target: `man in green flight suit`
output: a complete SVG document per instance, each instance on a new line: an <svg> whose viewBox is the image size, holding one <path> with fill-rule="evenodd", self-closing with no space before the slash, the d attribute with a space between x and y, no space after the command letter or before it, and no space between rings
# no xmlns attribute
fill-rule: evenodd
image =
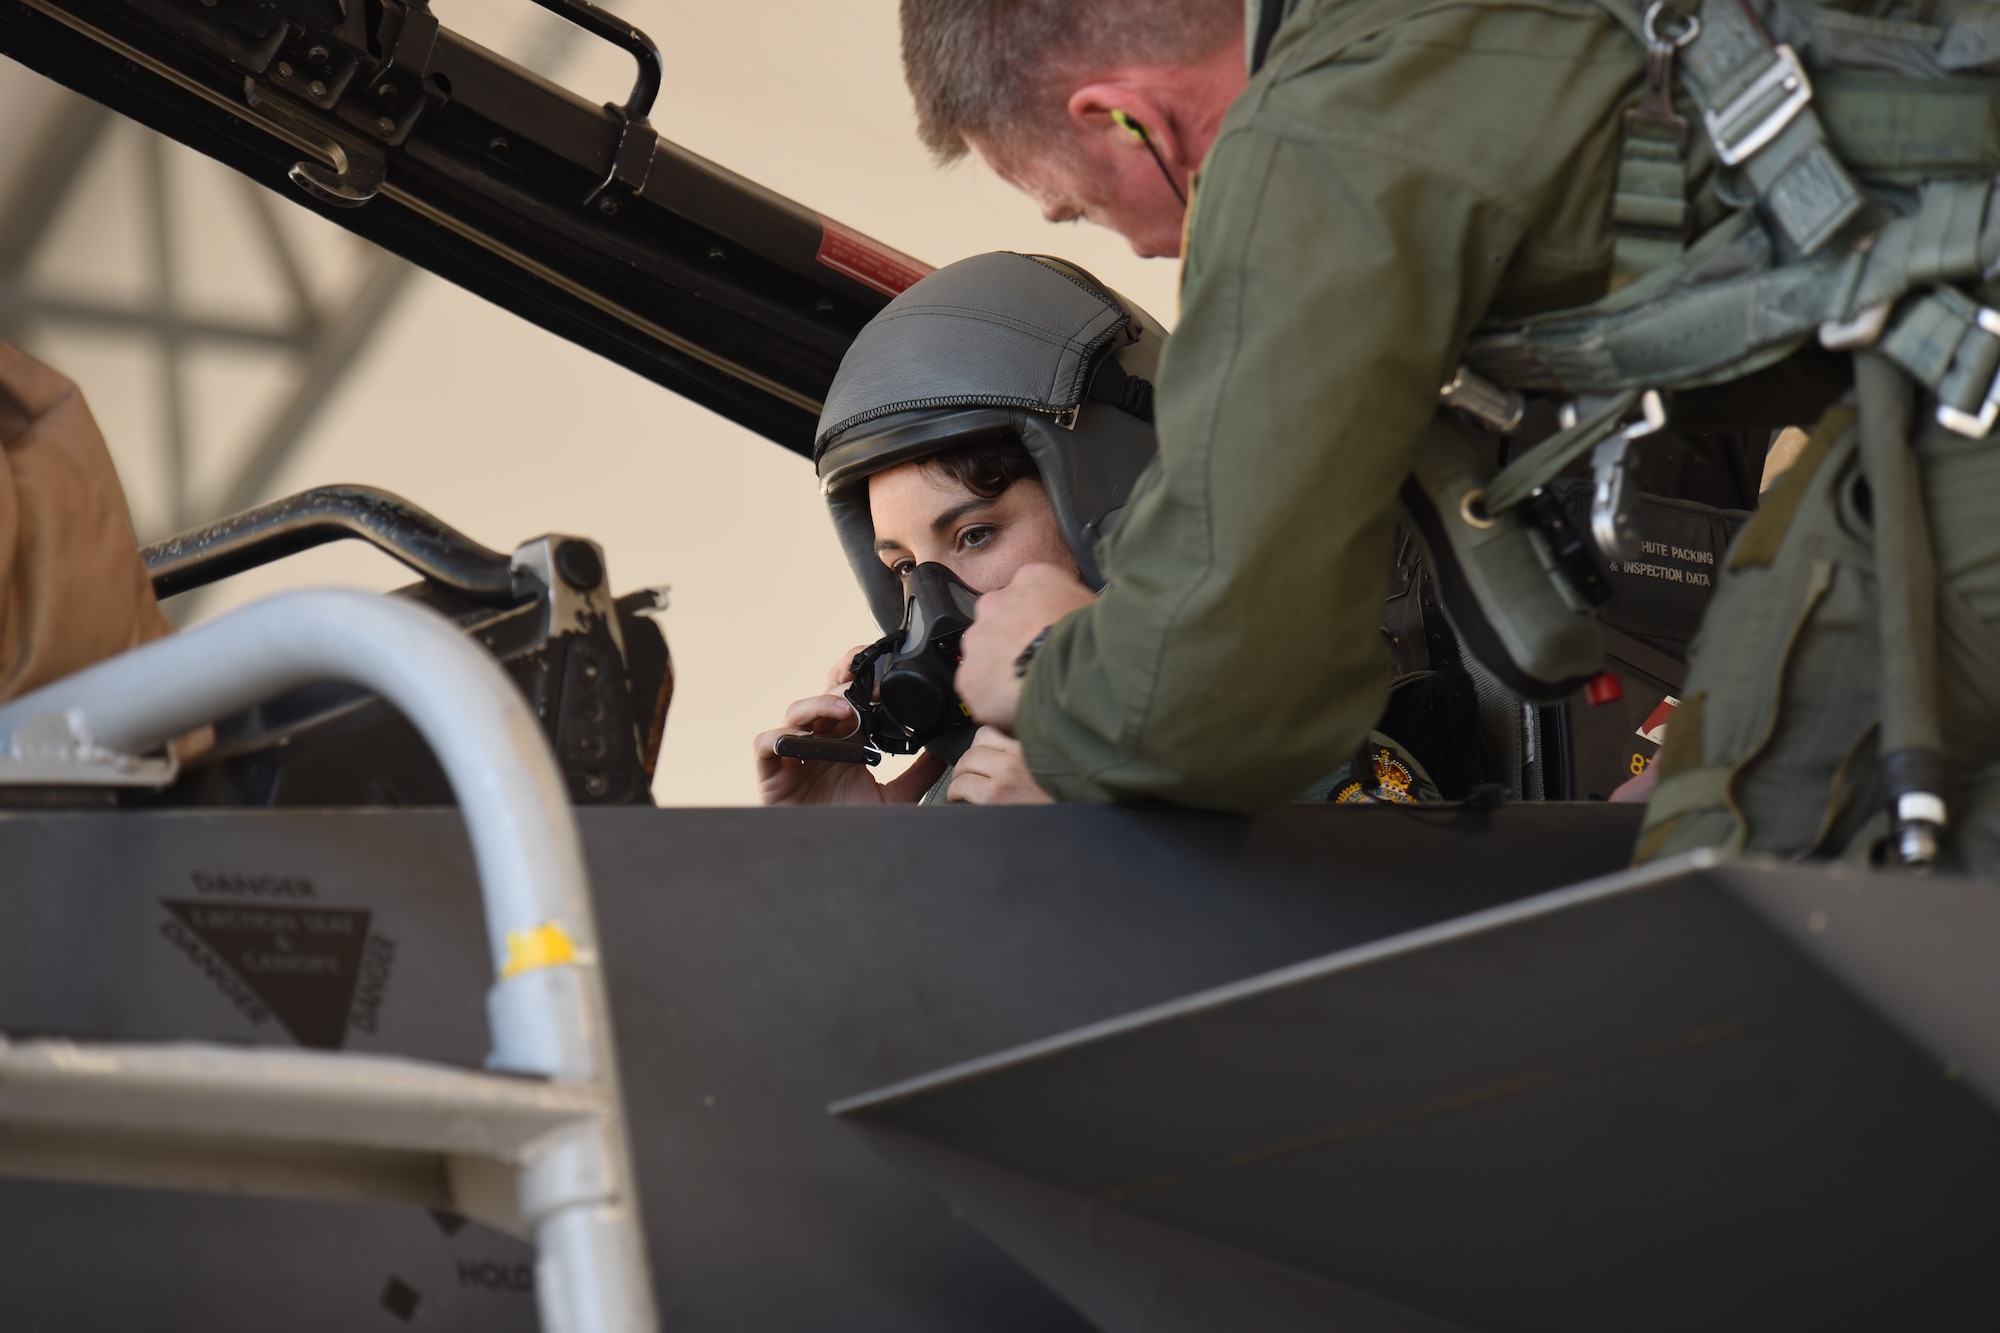
<svg viewBox="0 0 2000 1333"><path fill-rule="evenodd" d="M1099 598L1047 573L988 597L968 641L960 689L978 715L1016 729L1038 783L1064 800L1159 799L1248 811L1280 804L1357 743L1382 712L1390 677L1379 624L1399 488L1467 336L1488 317L1574 305L1604 290L1613 258L1605 217L1619 146L1619 110L1641 87L1641 56L1628 34L1583 0L1512 0L1430 5L1342 0L1270 0L1246 32L1234 0L1149 0L1145 4L904 0L905 59L926 139L942 154L968 150L1041 202L1051 220L1085 217L1120 230L1140 254L1183 255L1182 309L1156 400L1162 454L1105 551L1114 582ZM1012 664L1052 621L1021 683Z"/></svg>
<svg viewBox="0 0 2000 1333"><path fill-rule="evenodd" d="M1943 861L2000 871L2000 494L2000 452L1986 440L2000 411L2000 312L1989 309L2000 268L1999 144L1985 75L2000 64L1987 6L1847 0L1672 0L1647 7L1573 0L1250 0L1247 26L1227 0L903 0L904 61L925 138L943 158L970 152L1061 220L1085 218L1121 231L1140 254L1182 256L1182 310L1157 394L1160 457L1101 554L1110 581L1100 596L1037 568L982 601L958 681L976 717L1016 732L1038 784L1063 800L1143 799L1245 811L1277 805L1369 729L1387 693L1386 654L1375 628L1398 497L1459 362L1511 368L1520 387L1562 390L1598 417L1564 428L1549 456L1647 429L1628 414L1646 387L1695 389L1832 350L1837 382L1798 397L1799 421L1821 420L1802 462L1730 553L1668 742L1640 858L1706 844L1775 852L1934 860L1949 801L1957 845ZM1719 293L1727 318L1631 319L1615 289L1634 278L1648 302ZM1677 291L1633 266L1635 217L1662 243ZM1867 77L1812 87L1796 48ZM1594 322L1568 343L1534 317L1586 308ZM1528 482L1502 474L1495 507L1518 503ZM1956 79L1957 101L1925 94Z"/></svg>

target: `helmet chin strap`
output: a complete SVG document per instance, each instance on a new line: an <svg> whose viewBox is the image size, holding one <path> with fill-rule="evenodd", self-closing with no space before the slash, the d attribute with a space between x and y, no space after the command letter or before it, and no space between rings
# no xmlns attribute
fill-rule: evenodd
<svg viewBox="0 0 2000 1333"><path fill-rule="evenodd" d="M1166 182L1184 211L1187 206L1187 198L1174 179L1158 149L1143 126L1122 109L1113 109L1110 113L1113 120L1127 133L1147 148Z"/></svg>

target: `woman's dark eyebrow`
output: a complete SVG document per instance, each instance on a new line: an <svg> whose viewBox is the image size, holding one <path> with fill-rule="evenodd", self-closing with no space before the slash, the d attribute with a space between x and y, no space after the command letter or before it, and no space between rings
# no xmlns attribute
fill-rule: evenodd
<svg viewBox="0 0 2000 1333"><path fill-rule="evenodd" d="M969 513L994 502L986 497L975 497L942 513L934 519L931 526L934 533L941 534ZM874 549L877 553L904 548L904 544L894 538L883 538L875 543Z"/></svg>
<svg viewBox="0 0 2000 1333"><path fill-rule="evenodd" d="M972 511L991 505L994 501L985 497L975 497L942 513L934 519L931 526L934 534L942 534L949 528Z"/></svg>

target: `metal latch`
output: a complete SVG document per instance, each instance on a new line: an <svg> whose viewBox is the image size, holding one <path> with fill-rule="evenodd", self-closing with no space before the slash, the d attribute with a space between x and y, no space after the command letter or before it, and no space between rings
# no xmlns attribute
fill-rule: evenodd
<svg viewBox="0 0 2000 1333"><path fill-rule="evenodd" d="M1506 435L1518 429L1525 414L1526 400L1521 393L1491 383L1464 366L1459 366L1451 380L1439 389L1439 401L1442 406L1465 412L1496 433Z"/></svg>
<svg viewBox="0 0 2000 1333"><path fill-rule="evenodd" d="M1886 328L1893 308L1893 302L1885 300L1863 308L1850 319L1829 319L1821 323L1818 334L1822 346L1831 351L1854 351L1869 347L1879 340Z"/></svg>
<svg viewBox="0 0 2000 1333"><path fill-rule="evenodd" d="M1780 43L1771 50L1775 60L1739 95L1721 109L1704 113L1704 121L1721 161L1728 166L1738 165L1775 139L1809 105L1813 94L1805 69L1791 46ZM1774 94L1780 98L1775 105L1766 106Z"/></svg>
<svg viewBox="0 0 2000 1333"><path fill-rule="evenodd" d="M1590 514L1591 538L1607 559L1621 561L1629 557L1636 539L1630 514L1625 461L1631 442L1658 432L1666 425L1667 416L1661 394L1649 389L1640 397L1641 419L1621 428L1596 445L1592 453L1594 488Z"/></svg>
<svg viewBox="0 0 2000 1333"><path fill-rule="evenodd" d="M1951 370L1937 388L1939 403L1935 416L1939 424L1965 437L1985 440L2000 419L2000 311L1979 306L1974 317L1975 328L1967 331L1959 347ZM1985 379L1984 400L1979 400L1978 382ZM1979 401L1975 411L1954 405Z"/></svg>

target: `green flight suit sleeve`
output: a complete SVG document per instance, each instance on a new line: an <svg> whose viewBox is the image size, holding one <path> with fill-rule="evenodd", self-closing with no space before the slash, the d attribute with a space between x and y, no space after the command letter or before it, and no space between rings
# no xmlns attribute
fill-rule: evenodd
<svg viewBox="0 0 2000 1333"><path fill-rule="evenodd" d="M1209 809L1254 810L1281 804L1349 757L1382 713L1390 665L1380 625L1399 485L1466 335L1492 309L1545 295L1587 300L1609 257L1602 219L1617 143L1590 123L1565 139L1546 117L1561 105L1607 123L1633 84L1637 58L1609 24L1472 4L1375 46L1374 60L1258 80L1232 112L1202 172L1188 246L1182 315L1162 368L1157 401L1160 451L1105 552L1110 581L1099 600L1056 626L1027 676L1016 726L1033 773L1060 800L1164 799ZM1496 125L1463 80L1494 87L1557 70L1564 80L1511 98L1521 123Z"/></svg>

